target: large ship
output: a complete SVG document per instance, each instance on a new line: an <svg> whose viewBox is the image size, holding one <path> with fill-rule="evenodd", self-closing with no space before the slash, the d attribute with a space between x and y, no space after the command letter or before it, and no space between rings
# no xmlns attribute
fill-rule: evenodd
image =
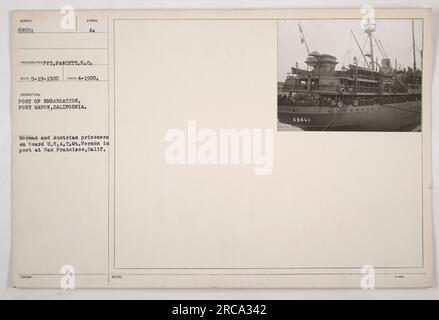
<svg viewBox="0 0 439 320"><path fill-rule="evenodd" d="M373 41L381 51L385 51L382 45L373 35L375 24L370 22L366 24L364 29L370 45L369 53L365 53L359 45L354 33L351 31L363 59L364 66L359 66L359 60L354 56L353 63L336 71L337 57L327 54L322 54L316 51L309 52L300 23L299 28L308 51L308 55L305 62L308 68L302 70L297 66L292 68L285 81L278 83L278 121L306 131L320 131L324 130L343 131L419 131L421 127L421 107L422 71L416 67L414 27L412 20L413 46L413 68L409 67L402 70L392 66L391 61L387 56L383 57L380 62L374 58Z"/></svg>

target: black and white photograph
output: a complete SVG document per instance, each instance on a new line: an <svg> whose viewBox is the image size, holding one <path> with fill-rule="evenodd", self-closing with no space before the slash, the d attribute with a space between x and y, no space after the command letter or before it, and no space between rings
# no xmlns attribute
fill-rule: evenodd
<svg viewBox="0 0 439 320"><path fill-rule="evenodd" d="M350 131L415 132L421 131L422 109L423 19L371 19L278 20L278 50L277 75L278 131Z"/></svg>

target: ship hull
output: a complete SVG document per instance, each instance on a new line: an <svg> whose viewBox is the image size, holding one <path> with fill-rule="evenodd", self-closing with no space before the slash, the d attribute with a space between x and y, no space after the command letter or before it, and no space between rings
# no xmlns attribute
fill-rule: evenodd
<svg viewBox="0 0 439 320"><path fill-rule="evenodd" d="M306 131L409 131L415 131L421 127L421 100L391 104L379 105L377 104L365 106L345 106L340 108L336 107L286 106L278 105L278 118L279 122L291 125Z"/></svg>

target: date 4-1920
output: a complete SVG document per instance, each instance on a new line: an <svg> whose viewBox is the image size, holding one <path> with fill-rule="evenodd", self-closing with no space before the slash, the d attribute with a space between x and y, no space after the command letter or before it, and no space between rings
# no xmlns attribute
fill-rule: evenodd
<svg viewBox="0 0 439 320"><path fill-rule="evenodd" d="M209 309L208 307L196 306L185 306L180 304L177 306L172 307L172 315L190 315L197 316L201 318L205 317L207 314L211 313L217 315L266 315L266 305L245 305L235 304L231 305L225 304L219 304L214 308Z"/></svg>

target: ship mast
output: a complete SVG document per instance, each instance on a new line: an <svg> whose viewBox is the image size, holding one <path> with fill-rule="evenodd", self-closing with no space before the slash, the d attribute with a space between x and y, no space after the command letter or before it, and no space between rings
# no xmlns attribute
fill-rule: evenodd
<svg viewBox="0 0 439 320"><path fill-rule="evenodd" d="M367 24L365 24L365 30L364 30L368 37L370 45L370 58L372 62L370 66L372 71L375 71L374 62L373 42L373 38L372 34L375 30L375 24L370 21L370 19L368 19L367 22Z"/></svg>

